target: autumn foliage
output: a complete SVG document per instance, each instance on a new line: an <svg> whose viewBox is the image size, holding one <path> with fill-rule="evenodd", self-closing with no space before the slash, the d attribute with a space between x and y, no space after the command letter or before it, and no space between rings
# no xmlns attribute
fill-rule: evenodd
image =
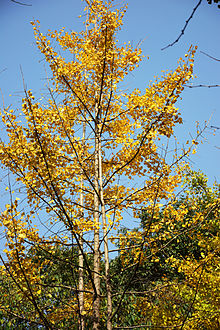
<svg viewBox="0 0 220 330"><path fill-rule="evenodd" d="M86 1L85 29L81 32L50 31L44 36L40 31L40 22L32 22L37 46L47 62L51 72L47 82L48 92L42 100L36 99L31 90L24 88L24 96L20 110L3 107L1 116L9 139L0 143L0 157L3 167L12 173L8 186L10 200L1 216L1 223L4 229L6 246L1 258L1 270L4 292L0 307L3 325L7 321L13 326L22 324L27 327L51 329L69 328L74 329L109 329L142 324L146 326L172 326L176 324L187 324L192 308L180 313L177 304L169 308L162 303L167 297L178 293L180 300L188 299L189 306L194 301L194 293L201 278L205 276L201 300L207 291L206 282L215 267L215 240L210 240L210 248L202 262L192 258L180 260L171 254L164 261L172 267L177 268L190 281L180 285L175 277L172 292L159 283L157 297L149 300L148 295L127 295L131 289L134 278L151 257L152 263L158 263L160 259L157 254L172 244L174 237L180 237L192 228L203 226L201 219L210 208L214 213L215 198L202 209L194 212L192 218L187 203L193 208L196 203L192 197L177 207L175 203L175 190L182 181L183 173L188 167L183 158L195 149L200 132L181 152L174 150L171 157L167 157L169 151L161 144L170 141L174 133L174 126L183 122L176 104L186 83L192 78L195 49L191 47L183 59L179 60L176 69L150 83L143 92L137 89L131 92L123 91L121 82L139 65L143 58L140 47L135 48L129 43L123 45L116 39L127 7L116 9L112 1ZM129 216L137 220L145 212L148 217L141 229L122 232L125 211L129 211ZM122 317L124 306L140 312L133 321ZM119 259L114 259L115 254L109 257L109 240L111 249L119 251ZM200 246L207 243L198 230L198 241ZM40 221L46 230L33 226ZM10 180L14 182L17 193L13 193ZM152 282L149 287L141 288L144 292L152 289ZM116 265L120 258L120 270ZM187 329L193 329L190 322ZM190 275L194 268L194 277Z"/></svg>

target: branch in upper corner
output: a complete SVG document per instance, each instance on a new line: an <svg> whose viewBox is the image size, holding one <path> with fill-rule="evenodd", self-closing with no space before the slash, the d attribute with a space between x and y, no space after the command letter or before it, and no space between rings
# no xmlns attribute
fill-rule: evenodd
<svg viewBox="0 0 220 330"><path fill-rule="evenodd" d="M186 21L185 25L184 25L183 29L182 29L180 34L176 40L170 44L162 48L161 50L165 50L167 48L172 46L179 41L179 39L183 36L187 26L192 18L193 18L193 16L196 11L200 5L202 1L203 0L199 0L198 4L196 6L193 10L190 16Z"/></svg>
<svg viewBox="0 0 220 330"><path fill-rule="evenodd" d="M197 85L184 85L184 87L193 88L202 87L211 88L216 87L220 87L220 85L216 84L217 85L208 85L201 84Z"/></svg>
<svg viewBox="0 0 220 330"><path fill-rule="evenodd" d="M220 61L220 59L218 59L202 51L200 51L201 53L216 61Z"/></svg>
<svg viewBox="0 0 220 330"><path fill-rule="evenodd" d="M17 3L17 4L25 6L33 6L30 4L22 3L22 2L14 0L11 0L11 2Z"/></svg>

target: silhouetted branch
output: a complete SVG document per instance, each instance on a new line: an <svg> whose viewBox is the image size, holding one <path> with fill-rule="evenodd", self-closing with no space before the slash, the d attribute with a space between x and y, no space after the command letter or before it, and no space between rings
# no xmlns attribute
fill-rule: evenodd
<svg viewBox="0 0 220 330"><path fill-rule="evenodd" d="M207 88L220 87L220 85L219 84L213 85L208 85L200 84L198 85L184 85L184 87L192 88L205 87Z"/></svg>
<svg viewBox="0 0 220 330"><path fill-rule="evenodd" d="M220 59L218 59L202 51L200 51L201 53L207 56L216 61L220 61Z"/></svg>
<svg viewBox="0 0 220 330"><path fill-rule="evenodd" d="M17 3L17 4L25 6L33 6L30 4L22 3L22 2L14 0L11 0L11 2Z"/></svg>
<svg viewBox="0 0 220 330"><path fill-rule="evenodd" d="M199 0L198 4L196 6L193 10L190 16L186 21L185 25L184 25L183 29L182 29L180 34L176 40L170 44L162 48L161 50L165 50L167 48L172 46L179 41L179 39L183 36L187 26L190 21L193 17L194 14L200 5L202 1L203 0Z"/></svg>

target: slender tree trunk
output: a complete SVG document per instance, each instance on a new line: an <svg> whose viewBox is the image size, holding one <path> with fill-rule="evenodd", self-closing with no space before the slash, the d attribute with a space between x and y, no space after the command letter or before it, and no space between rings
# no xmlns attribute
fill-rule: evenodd
<svg viewBox="0 0 220 330"><path fill-rule="evenodd" d="M80 330L84 330L85 328L84 315L84 292L83 294L84 286L84 273L83 268L84 264L82 250L83 252L83 233L80 233L79 242L81 248L79 250L79 286L78 284L79 290L79 310L80 314L79 325ZM80 194L80 202L81 208L80 213L80 217L83 221L84 216L83 203L84 205L83 196L83 171L81 168L81 176L80 189L81 187ZM86 124L84 121L83 126L82 146L83 150L84 149L85 143L85 134Z"/></svg>
<svg viewBox="0 0 220 330"><path fill-rule="evenodd" d="M98 194L99 190L99 156L98 125L98 108L96 103L95 108L95 148L94 171L94 185L95 189L94 194L94 220L95 224L94 235L94 284L96 288L97 297L94 296L93 308L93 314L94 318L93 325L93 330L100 329L100 262L99 239L99 198Z"/></svg>
<svg viewBox="0 0 220 330"><path fill-rule="evenodd" d="M79 325L80 330L84 330L85 329L84 324L84 292L83 294L84 286L84 280L83 275L84 277L83 270L83 256L81 251L79 248L79 286L78 284L79 290L79 310L80 314ZM83 250L83 240L81 236L79 239L79 241L80 245Z"/></svg>
<svg viewBox="0 0 220 330"><path fill-rule="evenodd" d="M83 233L81 233L80 236L79 241L81 248L80 250L79 248L79 307L81 319L80 321L81 323L81 330L84 330L85 326L84 317L84 291L83 293L84 287L84 274L83 269L84 263L82 251L83 251ZM83 195L83 170L81 167L81 177L80 188L81 188L80 193L81 217L82 220L84 217L84 213L83 206L84 202ZM82 144L82 148L84 151L85 143L86 123L85 121L83 123ZM86 40L87 38L87 28L88 14L88 10L87 8L86 21ZM86 116L86 111L84 111L84 120ZM86 78L86 69L85 71L85 80Z"/></svg>
<svg viewBox="0 0 220 330"><path fill-rule="evenodd" d="M99 133L99 184L100 188L101 208L102 216L103 234L104 246L105 266L105 272L107 296L107 330L112 330L112 321L111 323L112 308L111 287L109 269L110 269L109 264L108 238L106 217L105 206L103 191L102 170L102 166L101 145L101 137Z"/></svg>

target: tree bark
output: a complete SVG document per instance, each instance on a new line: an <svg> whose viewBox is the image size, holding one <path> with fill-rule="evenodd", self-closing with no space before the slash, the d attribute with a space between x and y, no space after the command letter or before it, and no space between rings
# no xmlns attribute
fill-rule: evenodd
<svg viewBox="0 0 220 330"><path fill-rule="evenodd" d="M83 264L84 266L83 259L83 255L80 249L79 250L79 286L78 284L79 290L79 311L80 315L79 324L79 328L80 330L84 330L85 329L84 322L84 292L83 294L84 286L84 279ZM82 233L80 239L79 237L79 242L82 249L83 251L83 240L82 235L83 235Z"/></svg>
<svg viewBox="0 0 220 330"><path fill-rule="evenodd" d="M79 250L79 286L78 284L79 290L79 312L80 316L79 321L79 326L80 330L84 330L85 329L84 316L84 292L83 294L84 286L84 274L83 269L84 263L82 251L83 251L83 233L80 233L79 242L81 248ZM84 216L83 205L83 169L81 169L81 176L80 189L81 187L80 194L80 202L81 208L80 213L80 217L83 221ZM83 150L84 149L85 143L85 134L86 124L84 121L83 126L82 146Z"/></svg>
<svg viewBox="0 0 220 330"><path fill-rule="evenodd" d="M110 278L109 269L110 271L109 262L109 257L108 240L107 225L105 207L104 197L103 190L102 170L102 166L101 145L101 137L99 133L99 183L100 189L101 209L102 215L103 235L104 247L105 267L105 278L106 282L107 300L107 330L112 330L112 323L111 319L112 311L112 307L111 288Z"/></svg>
<svg viewBox="0 0 220 330"><path fill-rule="evenodd" d="M96 288L97 296L94 296L93 309L93 318L94 316L93 325L93 329L96 330L100 329L100 274L100 265L99 236L99 198L98 194L99 190L99 148L98 125L98 105L96 102L95 107L95 144L94 167L94 189L95 187L94 196L94 227L95 225L94 232L94 284Z"/></svg>

